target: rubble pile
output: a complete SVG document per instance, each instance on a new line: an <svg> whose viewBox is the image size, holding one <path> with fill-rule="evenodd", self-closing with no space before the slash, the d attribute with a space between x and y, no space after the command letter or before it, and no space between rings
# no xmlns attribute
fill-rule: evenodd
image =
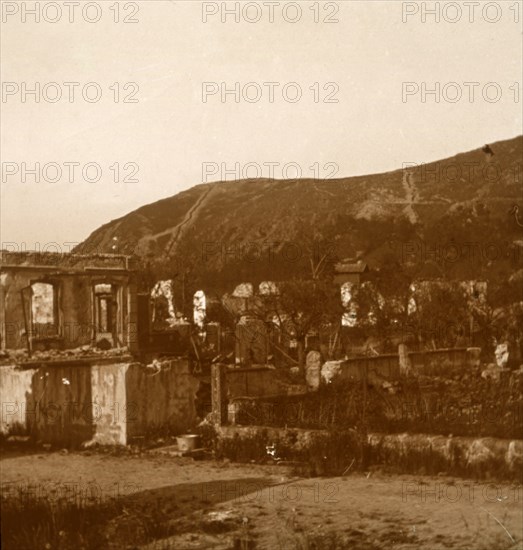
<svg viewBox="0 0 523 550"><path fill-rule="evenodd" d="M56 361L73 360L95 358L114 358L123 357L129 355L129 351L127 347L113 348L105 350L89 345L85 345L77 348L62 350L52 349L44 351L34 351L29 355L28 350L10 350L0 351L0 365L8 365L28 363L43 361Z"/></svg>

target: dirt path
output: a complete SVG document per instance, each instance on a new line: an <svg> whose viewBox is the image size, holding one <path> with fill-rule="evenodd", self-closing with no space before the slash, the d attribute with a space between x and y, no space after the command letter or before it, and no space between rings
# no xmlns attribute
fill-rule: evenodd
<svg viewBox="0 0 523 550"><path fill-rule="evenodd" d="M185 214L181 222L158 233L147 235L141 238L140 241L141 246L146 248L151 241L157 241L159 238L170 235L169 241L166 247L166 253L171 254L175 249L184 231L186 231L190 225L195 219L202 207L208 200L216 186L212 184L206 184L208 188L203 190L201 194Z"/></svg>
<svg viewBox="0 0 523 550"><path fill-rule="evenodd" d="M183 220L176 226L169 231L172 232L173 236L167 246L166 251L167 255L171 254L173 250L174 250L182 235L184 230L186 230L190 224L196 217L203 206L208 200L212 192L216 188L213 184L208 184L208 189L204 191L198 199L187 212Z"/></svg>
<svg viewBox="0 0 523 550"><path fill-rule="evenodd" d="M122 514L107 522L107 548L174 549L235 548L277 549L334 548L375 549L437 549L490 550L523 548L523 513L521 487L438 477L389 476L378 472L358 473L342 478L295 478L286 468L278 466L244 465L157 456L149 454L116 456L83 452L66 454L52 453L21 455L4 454L0 462L3 494L14 494L16 488L33 484L33 490L45 494L65 484L75 484L105 499L118 494L125 504ZM169 536L155 536L152 543L122 544L123 534L152 512L172 529Z"/></svg>
<svg viewBox="0 0 523 550"><path fill-rule="evenodd" d="M414 183L414 175L411 171L407 170L403 170L403 175L402 184L405 191L406 195L407 206L405 208L405 212L410 222L414 224L418 222L418 216L414 210L413 205L419 201L419 195L416 187Z"/></svg>

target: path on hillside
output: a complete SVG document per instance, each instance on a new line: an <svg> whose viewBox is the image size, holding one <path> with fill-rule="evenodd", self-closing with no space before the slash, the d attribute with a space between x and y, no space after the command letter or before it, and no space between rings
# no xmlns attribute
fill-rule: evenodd
<svg viewBox="0 0 523 550"><path fill-rule="evenodd" d="M412 172L408 170L404 170L403 175L402 184L406 194L406 198L407 204L404 210L408 218L412 224L416 224L419 220L418 216L414 210L413 204L419 202L419 194L417 189L414 183L414 177Z"/></svg>
<svg viewBox="0 0 523 550"><path fill-rule="evenodd" d="M181 222L171 230L174 235L167 246L166 254L169 255L178 243L182 235L183 231L187 229L191 222L195 219L205 203L207 202L212 192L216 186L212 184L208 184L208 189L202 193L202 194L188 211Z"/></svg>
<svg viewBox="0 0 523 550"><path fill-rule="evenodd" d="M318 188L317 184L317 180L313 180L313 186L316 191L321 194L326 194L332 197L335 197L336 199L336 195L333 193L325 189L322 189Z"/></svg>
<svg viewBox="0 0 523 550"><path fill-rule="evenodd" d="M207 184L208 188L204 190L195 202L189 209L180 223L161 232L149 235L144 239L147 241L156 240L161 237L166 235L173 234L167 246L166 254L169 255L178 243L183 233L188 227L192 221L196 218L204 204L206 203L215 187L215 184Z"/></svg>
<svg viewBox="0 0 523 550"><path fill-rule="evenodd" d="M148 235L142 238L141 241L149 241L156 240L161 237L171 234L172 236L168 244L166 253L169 254L178 243L182 235L182 232L186 230L190 224L190 222L194 220L203 206L207 201L215 188L215 184L207 184L208 188L204 190L192 206L189 208L181 222L158 233Z"/></svg>

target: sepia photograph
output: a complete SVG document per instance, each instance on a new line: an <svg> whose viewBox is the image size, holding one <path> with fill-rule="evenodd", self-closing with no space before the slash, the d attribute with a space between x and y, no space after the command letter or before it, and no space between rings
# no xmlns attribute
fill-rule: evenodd
<svg viewBox="0 0 523 550"><path fill-rule="evenodd" d="M429 1L377 0L0 0L0 548L17 550L523 550L523 0Z"/></svg>

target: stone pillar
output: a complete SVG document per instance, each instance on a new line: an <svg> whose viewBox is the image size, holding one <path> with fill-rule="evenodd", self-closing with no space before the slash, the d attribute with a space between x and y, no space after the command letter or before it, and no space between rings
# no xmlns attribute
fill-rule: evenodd
<svg viewBox="0 0 523 550"><path fill-rule="evenodd" d="M0 280L0 349L5 351L6 347L6 333L5 310L5 302L3 282L4 277L2 275L2 280Z"/></svg>
<svg viewBox="0 0 523 550"><path fill-rule="evenodd" d="M211 386L212 412L213 422L218 426L226 424L227 418L227 403L226 372L227 366L220 364L213 364L211 367Z"/></svg>
<svg viewBox="0 0 523 550"><path fill-rule="evenodd" d="M481 348L479 347L471 347L467 348L467 363L469 367L471 367L475 368L480 366L480 362Z"/></svg>
<svg viewBox="0 0 523 550"><path fill-rule="evenodd" d="M268 351L268 338L266 324L262 321L244 314L236 326L236 364L243 366L252 366L252 364L266 364Z"/></svg>
<svg viewBox="0 0 523 550"><path fill-rule="evenodd" d="M318 389L320 384L321 372L321 354L317 351L311 351L307 354L306 361L305 376L308 389L314 391Z"/></svg>
<svg viewBox="0 0 523 550"><path fill-rule="evenodd" d="M408 354L408 350L406 344L399 344L398 348L399 362L400 376L408 376L412 370L412 366Z"/></svg>
<svg viewBox="0 0 523 550"><path fill-rule="evenodd" d="M127 286L127 321L125 329L125 337L126 343L131 353L137 353L139 348L138 341L138 313L137 292L137 288L135 283L132 280Z"/></svg>

